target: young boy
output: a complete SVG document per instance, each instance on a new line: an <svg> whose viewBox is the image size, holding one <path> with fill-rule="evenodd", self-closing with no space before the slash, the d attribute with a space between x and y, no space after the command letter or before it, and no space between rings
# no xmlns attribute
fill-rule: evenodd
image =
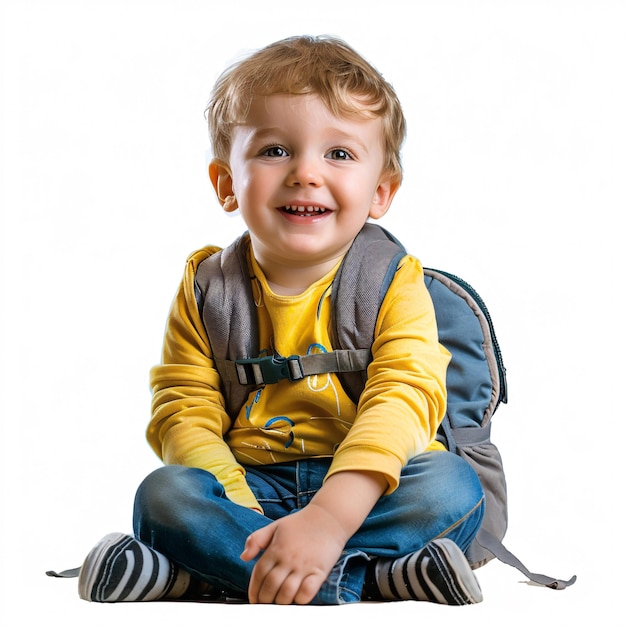
<svg viewBox="0 0 626 626"><path fill-rule="evenodd" d="M365 388L355 404L334 373L282 380L254 388L240 409L232 409L207 333L212 311L198 308L198 269L220 249L211 246L191 256L167 322L162 363L152 370L153 413L146 437L165 465L148 476L138 490L134 510L134 536L109 534L92 549L81 569L78 592L86 600L104 602L169 599L201 599L208 588L255 603L335 604L363 600L425 600L448 604L480 603L481 590L463 553L480 527L484 508L483 493L475 472L459 457L444 450L434 437L445 412L448 353L438 342L434 312L417 259L407 255L400 261L378 315ZM207 111L214 155L208 174L224 211L240 211L248 230L242 241L258 324L260 356L326 353L333 351L329 326L333 283L338 267L368 219L385 215L401 182L400 149L405 133L405 121L395 92L376 70L342 41L328 37L295 37L269 45L226 71L216 83Z"/></svg>

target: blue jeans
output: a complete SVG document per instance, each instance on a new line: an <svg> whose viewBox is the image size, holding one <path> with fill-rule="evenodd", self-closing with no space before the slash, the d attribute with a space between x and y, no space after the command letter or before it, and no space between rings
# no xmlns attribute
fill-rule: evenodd
<svg viewBox="0 0 626 626"><path fill-rule="evenodd" d="M172 465L159 468L147 477L137 491L134 510L134 531L137 538L162 553L197 577L207 581L228 594L245 598L254 562L244 562L239 558L249 533L307 505L320 488L332 459L309 459L290 463L246 468L248 484L264 510L264 515L231 502L226 496L223 488L213 475L201 469ZM397 557L417 551L433 539L445 536L453 540L462 550L466 550L481 524L484 511L484 498L481 485L473 469L457 455L443 451L423 453L413 458L403 470L398 488L391 494L381 497L361 527L348 542L340 558L314 600L315 604L340 604L360 600L368 561L376 557Z"/></svg>

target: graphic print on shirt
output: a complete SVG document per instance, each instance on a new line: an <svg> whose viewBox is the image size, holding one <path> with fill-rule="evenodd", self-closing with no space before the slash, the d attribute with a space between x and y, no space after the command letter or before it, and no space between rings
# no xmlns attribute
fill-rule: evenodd
<svg viewBox="0 0 626 626"><path fill-rule="evenodd" d="M245 410L246 420L248 420L249 422L251 412L254 405L258 403L260 399L261 392L262 390L260 389L258 390L257 390L253 397L253 398L252 402L248 405L245 406Z"/></svg>
<svg viewBox="0 0 626 626"><path fill-rule="evenodd" d="M278 416L272 418L266 422L262 429L265 431L277 431L287 436L287 440L284 445L285 449L289 448L293 443L295 436L292 429L295 425L295 422L285 416Z"/></svg>
<svg viewBox="0 0 626 626"><path fill-rule="evenodd" d="M288 415L273 415L269 418L265 417L261 424L257 420L261 419L268 406L261 400L268 400L262 396L270 392L278 391L278 387L271 389L265 387L257 390L250 396L250 400L244 407L244 412L247 428L262 432L264 437L261 442L257 439L255 448L267 450L272 458L276 460L270 450L276 450L276 444L281 445L286 452L295 444L301 454L307 454L307 442L298 428L298 423ZM349 420L342 420L341 400L337 388L337 382L330 373L308 376L305 380L295 383L285 381L281 384L295 390L295 385L306 385L307 393L300 392L300 397L305 397L307 404L313 407L325 407L318 415L312 414L306 416L306 420L310 421L319 420L328 420L333 422L333 429L341 432L344 437L352 425ZM325 346L317 342L309 345L306 355L329 352ZM320 399L316 399L308 394L320 395ZM302 427L303 418L301 414L299 426Z"/></svg>

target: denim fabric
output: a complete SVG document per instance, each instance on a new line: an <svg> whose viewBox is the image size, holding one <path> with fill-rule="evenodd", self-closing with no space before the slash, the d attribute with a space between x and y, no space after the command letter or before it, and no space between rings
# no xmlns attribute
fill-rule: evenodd
<svg viewBox="0 0 626 626"><path fill-rule="evenodd" d="M247 536L252 532L307 505L320 488L332 459L308 459L297 462L246 468L248 484L264 510L264 515L232 503L213 475L203 470L179 466L165 466L150 474L139 487L135 500L134 527L136 536L195 575L236 596L245 597L254 562L245 562L239 559ZM348 542L340 558L314 600L318 604L339 604L360 600L368 560L377 557L398 557L418 550L437 537L448 536L465 551L478 530L484 513L484 495L474 470L461 458L448 452L428 452L413 458L403 470L398 489L380 499L360 528Z"/></svg>

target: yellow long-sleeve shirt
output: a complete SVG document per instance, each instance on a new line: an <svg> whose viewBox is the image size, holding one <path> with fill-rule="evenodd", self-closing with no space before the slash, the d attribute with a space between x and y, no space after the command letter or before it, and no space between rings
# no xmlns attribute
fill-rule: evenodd
<svg viewBox="0 0 626 626"><path fill-rule="evenodd" d="M298 382L283 381L255 390L234 420L227 414L209 344L195 300L194 275L200 262L219 248L211 247L198 251L189 258L185 274L170 313L165 335L162 364L152 368L153 416L146 433L149 443L164 462L203 468L214 474L224 487L229 498L246 507L261 509L245 481L244 465L267 464L309 457L333 457L329 475L344 470L375 470L385 475L391 492L397 485L401 469L412 456L425 450L443 448L434 438L445 411L445 380L449 354L438 342L434 310L423 280L422 268L416 258L406 255L397 271L378 315L367 383L357 406L352 403L335 374L310 376ZM337 268L297 296L278 296L271 291L260 268L250 254L250 263L258 315L261 349L285 356L332 350L329 333L330 319L330 293Z"/></svg>

